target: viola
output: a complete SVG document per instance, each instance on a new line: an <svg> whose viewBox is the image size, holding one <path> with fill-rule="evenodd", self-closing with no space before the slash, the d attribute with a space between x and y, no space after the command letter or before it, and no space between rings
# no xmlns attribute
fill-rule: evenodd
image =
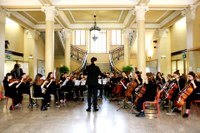
<svg viewBox="0 0 200 133"><path fill-rule="evenodd" d="M173 97L172 96L177 89L178 89L178 85L174 82L169 85L169 89L166 93L166 95L165 99L169 100Z"/></svg>
<svg viewBox="0 0 200 133"><path fill-rule="evenodd" d="M179 108L180 107L184 105L187 98L193 91L193 86L192 88L191 84L186 85L184 88L183 88L175 102L175 106Z"/></svg>
<svg viewBox="0 0 200 133"><path fill-rule="evenodd" d="M144 85L139 86L139 90L135 93L136 95L136 99L135 97L134 104L137 105L138 104L138 100L146 93L146 84L142 84Z"/></svg>
<svg viewBox="0 0 200 133"><path fill-rule="evenodd" d="M134 81L135 82L130 83L127 90L126 89L125 96L127 97L131 97L132 93L135 89L137 85L138 84Z"/></svg>

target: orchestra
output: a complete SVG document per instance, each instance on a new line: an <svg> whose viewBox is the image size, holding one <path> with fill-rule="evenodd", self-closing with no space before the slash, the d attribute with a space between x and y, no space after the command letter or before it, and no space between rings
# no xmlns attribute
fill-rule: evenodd
<svg viewBox="0 0 200 133"><path fill-rule="evenodd" d="M132 103L135 110L139 111L136 115L137 117L141 117L145 116L142 104L146 101L154 101L157 93L159 91L161 92L160 97L160 102L164 101L165 105L169 105L169 103L172 103L171 107L173 112L180 112L180 109L185 106L186 110L182 117L187 118L190 112L191 101L196 100L200 100L200 76L191 71L187 75L186 79L182 76L178 70L171 74L167 74L166 80L161 72L157 72L156 76L152 73L146 73L146 77L144 80L140 77L142 72L136 71L130 74L124 72L120 73L112 72L106 72L100 76L98 82L99 86L99 96L102 100L103 95L107 96L107 98L111 98L111 101L118 96L120 96L129 99ZM21 76L15 79L13 78L13 74L7 73L3 81L3 83L5 90L5 96L11 98L15 107L22 103L23 98L23 94L31 95L30 87L33 87L34 97L42 97L43 99L41 103L41 111L49 110L51 99L51 93L54 97L54 101L57 108L68 100L79 100L84 101L84 91L87 91L87 84L86 86L87 76L82 73L73 73L65 72L60 75L59 79L56 79L53 72L49 72L45 80L44 75L38 73L33 81L26 73L22 73ZM30 104L34 104L36 102L29 97ZM11 106L9 110L14 110ZM67 95L63 94L67 91Z"/></svg>

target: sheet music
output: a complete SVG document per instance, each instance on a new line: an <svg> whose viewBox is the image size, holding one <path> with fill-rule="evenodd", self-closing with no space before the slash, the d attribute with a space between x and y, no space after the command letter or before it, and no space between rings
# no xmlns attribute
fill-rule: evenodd
<svg viewBox="0 0 200 133"><path fill-rule="evenodd" d="M65 79L65 80L62 84L61 86L65 86L66 84L69 80L70 79Z"/></svg>
<svg viewBox="0 0 200 133"><path fill-rule="evenodd" d="M79 86L80 84L80 80L74 80L74 86Z"/></svg>
<svg viewBox="0 0 200 133"><path fill-rule="evenodd" d="M102 84L102 79L98 79L98 83L101 84Z"/></svg>
<svg viewBox="0 0 200 133"><path fill-rule="evenodd" d="M86 80L81 80L81 84L79 85L83 86L86 85Z"/></svg>

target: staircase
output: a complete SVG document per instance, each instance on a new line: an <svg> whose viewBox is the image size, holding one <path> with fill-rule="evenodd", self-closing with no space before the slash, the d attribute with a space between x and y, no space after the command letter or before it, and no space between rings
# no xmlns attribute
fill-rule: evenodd
<svg viewBox="0 0 200 133"><path fill-rule="evenodd" d="M121 46L115 49L110 51L109 54L109 60L111 71L112 71L120 72L121 74L121 70L118 69L115 64L121 60L125 59L123 58L124 56L124 46Z"/></svg>

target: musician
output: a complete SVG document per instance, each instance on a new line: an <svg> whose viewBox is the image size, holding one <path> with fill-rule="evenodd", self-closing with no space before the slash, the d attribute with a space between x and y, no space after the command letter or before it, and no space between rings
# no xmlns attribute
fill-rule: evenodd
<svg viewBox="0 0 200 133"><path fill-rule="evenodd" d="M60 103L63 104L64 102L64 98L65 100L64 96L65 88L67 87L65 87L69 79L68 77L68 73L67 72L63 72L65 73L61 74L60 79L60 85L58 90L59 100L60 98Z"/></svg>
<svg viewBox="0 0 200 133"><path fill-rule="evenodd" d="M22 75L20 79L20 81L16 87L18 91L18 92L20 95L27 94L29 95L29 100L30 104L33 104L34 103L31 98L30 95L30 87L32 84L31 83L32 79L27 76L26 73L22 73Z"/></svg>
<svg viewBox="0 0 200 133"><path fill-rule="evenodd" d="M179 70L178 70L174 72L173 75L175 79L174 82L177 84L178 88L173 94L171 100L172 101L174 102L172 103L174 103L176 99L178 96L179 92L181 92L181 90L185 87L185 83L186 83L185 79L180 76L180 74ZM174 104L173 104L172 109L174 109L173 112L177 112L180 113L181 111L176 108L173 107L175 107Z"/></svg>
<svg viewBox="0 0 200 133"><path fill-rule="evenodd" d="M57 86L54 76L52 72L49 72L45 81L42 86L42 88L45 88L46 90L46 92L45 92L47 95L48 96L47 101L48 101L47 106L49 109L50 105L50 98L51 100L50 94L53 94L55 99L56 106L59 107L59 105L57 91L58 86Z"/></svg>
<svg viewBox="0 0 200 133"><path fill-rule="evenodd" d="M16 90L16 86L19 82L19 80L12 79L12 75L11 73L7 73L3 81L3 85L5 89L5 96L11 98L12 98L14 106L16 106L22 102L22 95L18 93L17 88ZM12 110L12 106L10 106L10 110Z"/></svg>
<svg viewBox="0 0 200 133"><path fill-rule="evenodd" d="M93 94L93 105L94 111L98 111L97 104L97 100L98 84L98 76L101 75L102 75L102 74L98 66L95 65L95 61L97 61L97 58L96 57L92 57L91 60L91 65L87 66L85 71L84 72L85 75L87 75L87 79L86 83L88 86L88 108L85 110L89 112L91 111L91 100Z"/></svg>
<svg viewBox="0 0 200 133"><path fill-rule="evenodd" d="M80 88L79 86L80 91L80 95L82 99L83 102L84 100L83 92L86 90L86 75L85 77L82 73L80 76Z"/></svg>
<svg viewBox="0 0 200 133"><path fill-rule="evenodd" d="M189 72L187 78L188 76L188 84L192 84L191 85L193 89L193 92L187 97L186 102L186 111L183 115L183 118L187 118L189 116L190 108L190 104L192 100L200 100L200 93L199 95L200 91L200 82L196 80L196 76L194 72L190 71L192 72Z"/></svg>
<svg viewBox="0 0 200 133"><path fill-rule="evenodd" d="M140 85L142 85L143 81L143 79L141 77L141 72L137 71L134 73L134 80L137 84L136 88L137 87Z"/></svg>
<svg viewBox="0 0 200 133"><path fill-rule="evenodd" d="M157 72L156 77L156 82L159 89L160 90L161 90L163 85L164 85L165 81L165 78L164 78L162 73L161 72Z"/></svg>
<svg viewBox="0 0 200 133"><path fill-rule="evenodd" d="M45 94L45 90L41 88L41 86L44 82L43 78L42 80L42 75L38 73L35 77L34 81L33 82L33 87L34 97L43 97L41 108L41 111L43 111L47 110L47 101L48 97L46 93Z"/></svg>
<svg viewBox="0 0 200 133"><path fill-rule="evenodd" d="M145 88L146 86L146 91L144 95L142 97L138 99L137 108L137 109L139 112L140 113L136 114L136 117L144 117L145 115L143 109L143 103L146 101L153 101L155 100L157 88L156 81L154 78L153 74L151 73L146 73L146 77L144 85Z"/></svg>

